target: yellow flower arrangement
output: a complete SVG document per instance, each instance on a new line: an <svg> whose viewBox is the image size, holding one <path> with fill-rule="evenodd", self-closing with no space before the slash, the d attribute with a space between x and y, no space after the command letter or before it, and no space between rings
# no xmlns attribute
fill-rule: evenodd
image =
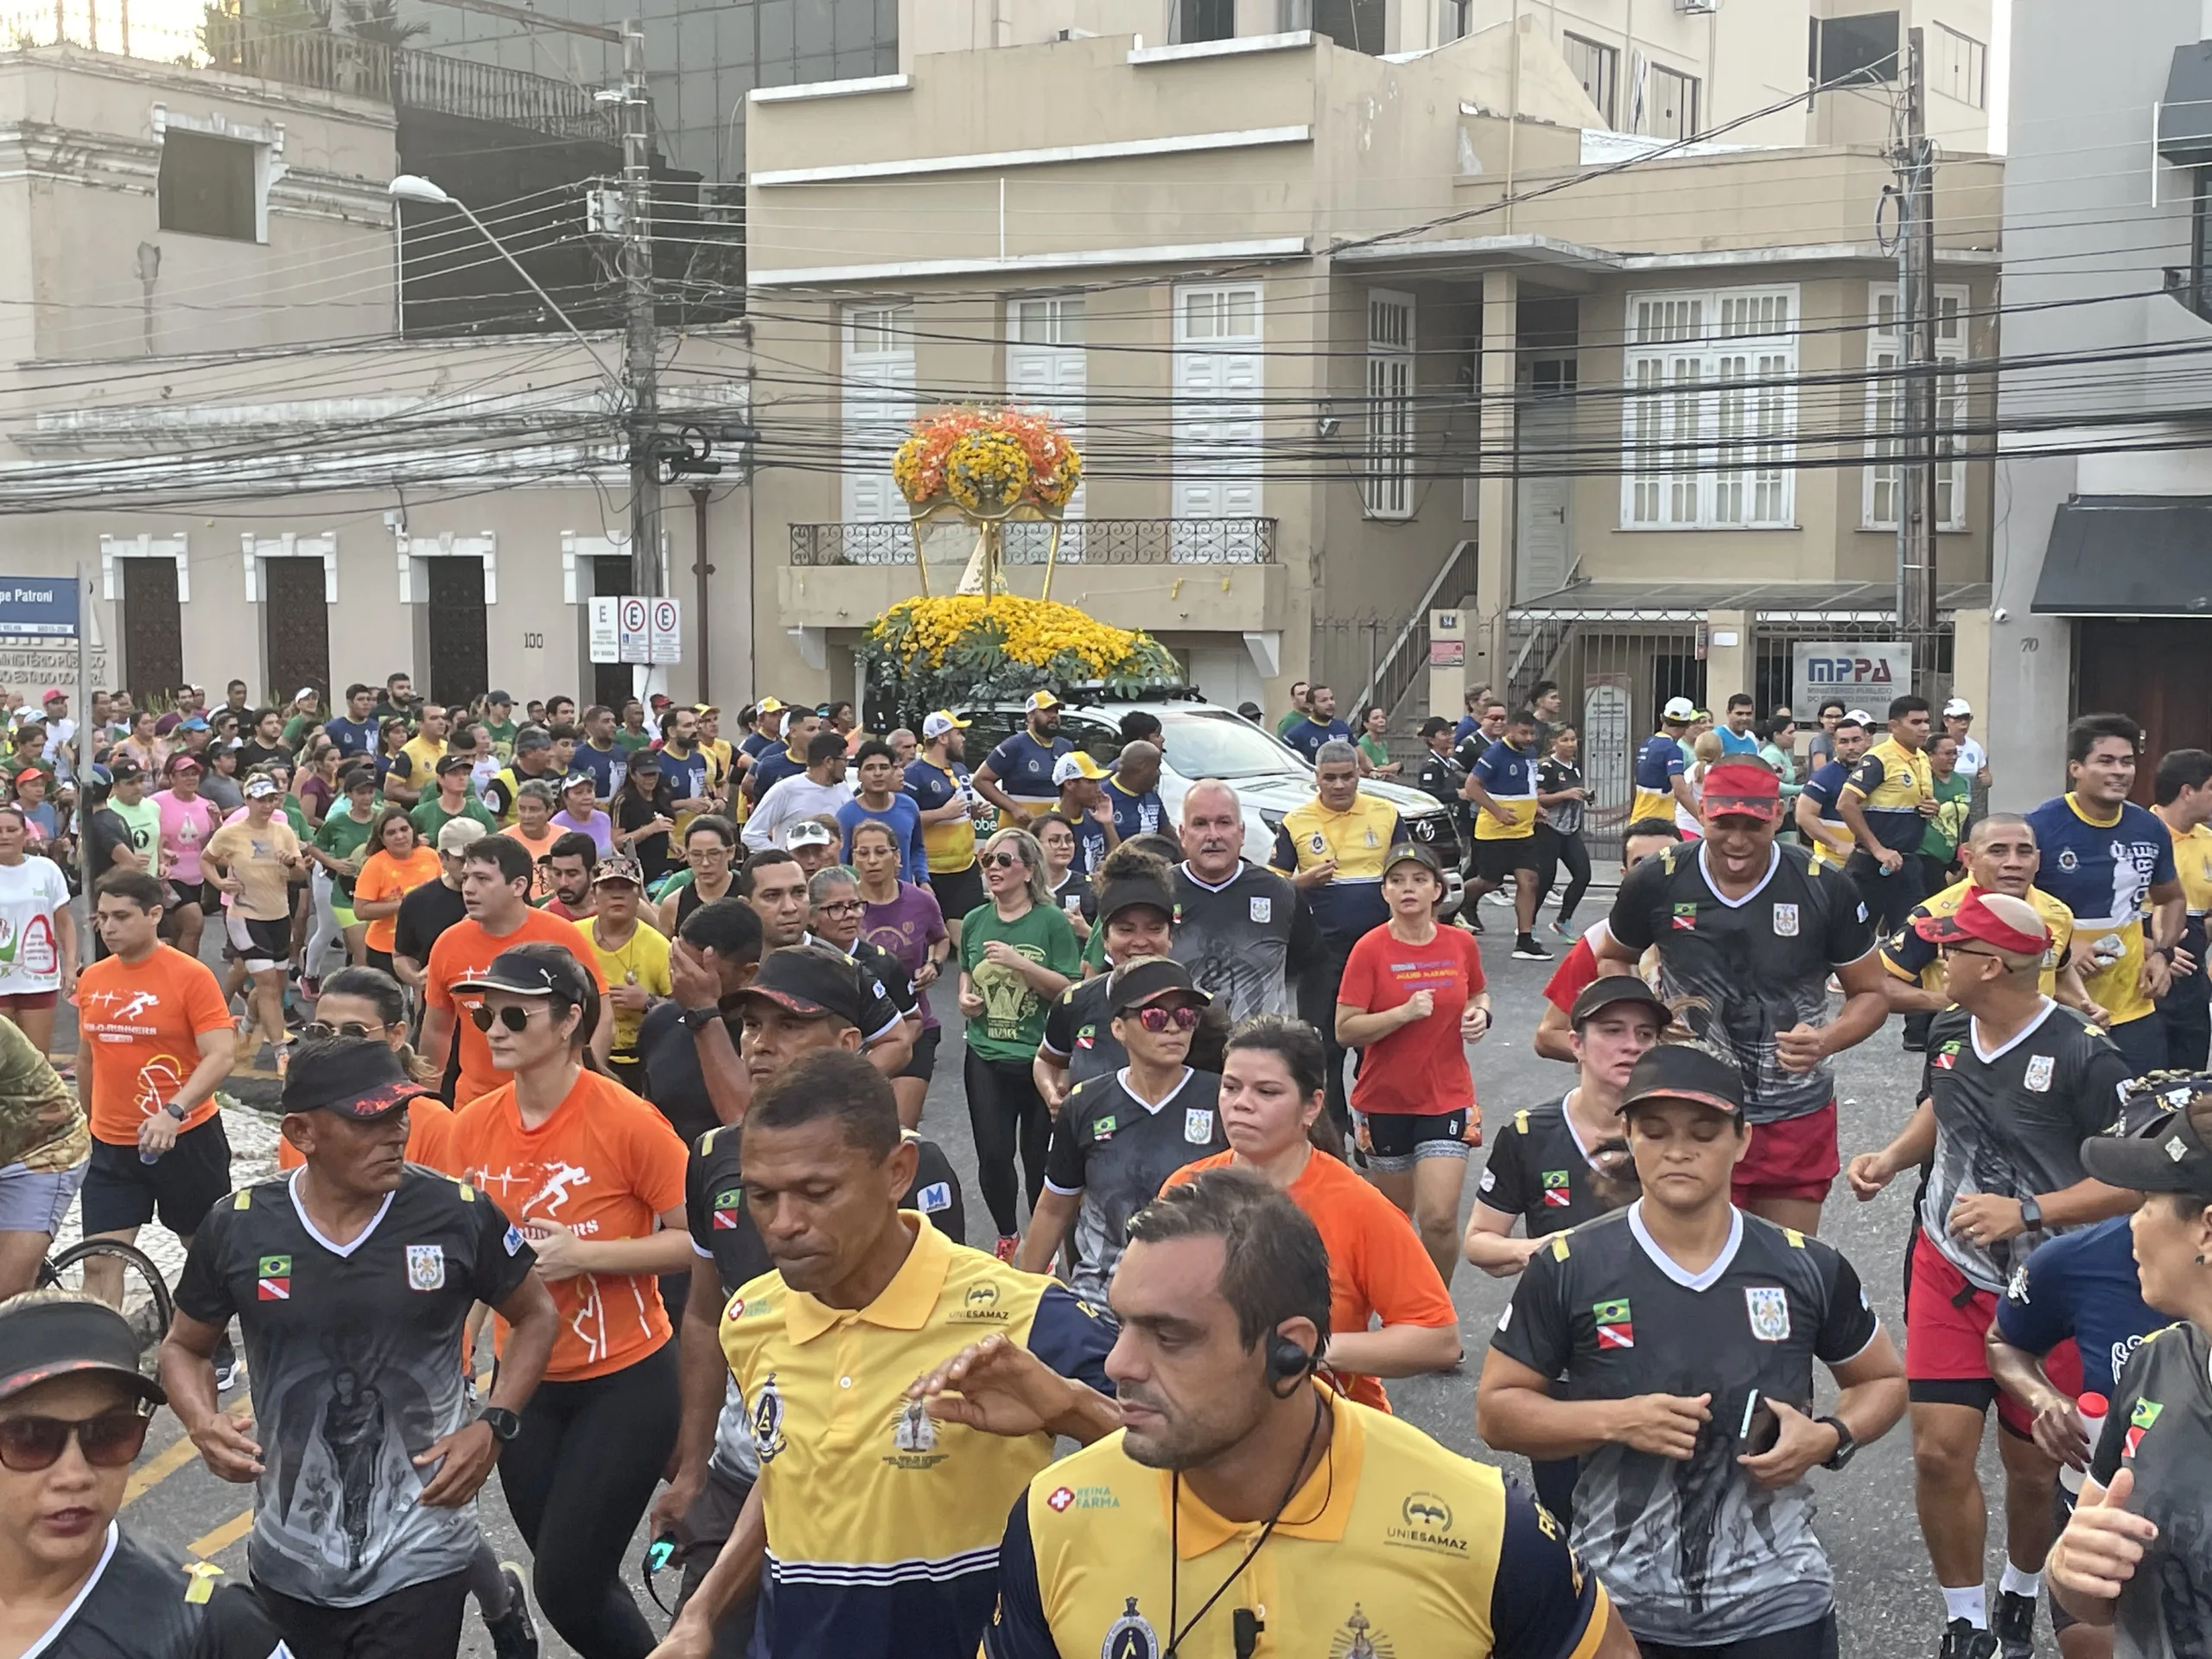
<svg viewBox="0 0 2212 1659"><path fill-rule="evenodd" d="M986 429L967 433L952 446L944 465L946 490L957 506L982 516L998 514L1019 501L1032 480L1028 457L1017 439L1001 431Z"/></svg>

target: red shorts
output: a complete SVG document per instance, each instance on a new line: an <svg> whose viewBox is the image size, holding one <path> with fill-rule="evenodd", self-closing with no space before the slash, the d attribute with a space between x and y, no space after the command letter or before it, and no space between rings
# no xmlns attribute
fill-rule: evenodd
<svg viewBox="0 0 2212 1659"><path fill-rule="evenodd" d="M0 1011L40 1012L54 1010L58 1004L58 991L49 991L42 993L24 993L0 995Z"/></svg>
<svg viewBox="0 0 2212 1659"><path fill-rule="evenodd" d="M1922 1231L1915 1230L1906 1311L1905 1370L1914 1398L1924 1403L1953 1403L1984 1407L1993 1397L2002 1427L2024 1438L2031 1437L2032 1416L2022 1404L1997 1389L1988 1370L1985 1341L1996 1314L1999 1295L1972 1285ZM2069 1338L2044 1356L2044 1368L2055 1387L2071 1395L2080 1393L2082 1374L2078 1349ZM1942 1385L1968 1384L1965 1389Z"/></svg>
<svg viewBox="0 0 2212 1659"><path fill-rule="evenodd" d="M1733 1172L1732 1198L1739 1208L1758 1199L1795 1199L1821 1203L1840 1169L1837 1133L1837 1107L1833 1100L1817 1111L1802 1116L1752 1126L1749 1150Z"/></svg>

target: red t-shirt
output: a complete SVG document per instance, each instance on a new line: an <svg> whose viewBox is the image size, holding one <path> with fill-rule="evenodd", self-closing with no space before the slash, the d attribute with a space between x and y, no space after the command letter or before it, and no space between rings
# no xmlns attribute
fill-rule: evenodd
<svg viewBox="0 0 2212 1659"><path fill-rule="evenodd" d="M1600 976L1588 931L1574 944L1548 982L1542 991L1543 997L1563 1014L1571 1014L1574 999Z"/></svg>
<svg viewBox="0 0 2212 1659"><path fill-rule="evenodd" d="M1472 934L1461 928L1440 925L1430 943L1414 945L1393 937L1387 925L1370 931L1351 948L1340 983L1337 1001L1370 1014L1400 1008L1421 989L1431 992L1434 1006L1429 1016L1392 1032L1365 1046L1351 1098L1353 1108L1366 1114L1443 1115L1472 1106L1476 1097L1459 1026L1466 1004L1485 987L1478 944Z"/></svg>

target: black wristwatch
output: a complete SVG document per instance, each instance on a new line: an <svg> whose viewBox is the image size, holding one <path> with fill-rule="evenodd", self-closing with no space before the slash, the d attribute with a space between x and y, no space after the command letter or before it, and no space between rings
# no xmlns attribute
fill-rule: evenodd
<svg viewBox="0 0 2212 1659"><path fill-rule="evenodd" d="M1858 1443L1849 1428L1840 1418L1829 1414L1816 1421L1831 1427L1837 1435L1837 1445L1834 1451L1823 1463L1821 1466L1831 1471L1840 1471L1846 1468L1859 1450Z"/></svg>
<svg viewBox="0 0 2212 1659"><path fill-rule="evenodd" d="M512 1441L520 1433L521 1421L516 1412L493 1405L486 1405L480 1412L475 1421L484 1423L490 1427L497 1442L503 1444Z"/></svg>
<svg viewBox="0 0 2212 1659"><path fill-rule="evenodd" d="M2038 1200L2031 1196L2018 1200L2024 1230L2038 1230L2044 1227L2044 1217Z"/></svg>
<svg viewBox="0 0 2212 1659"><path fill-rule="evenodd" d="M706 1028L714 1021L721 1017L721 1009L715 1006L683 1009L679 1016L682 1023L695 1035Z"/></svg>

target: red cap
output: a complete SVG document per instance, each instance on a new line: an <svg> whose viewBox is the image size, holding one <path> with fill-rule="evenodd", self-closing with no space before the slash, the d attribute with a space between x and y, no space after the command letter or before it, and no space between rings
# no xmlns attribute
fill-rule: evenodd
<svg viewBox="0 0 2212 1659"><path fill-rule="evenodd" d="M50 687L44 690L41 698L41 704L62 698L67 695L62 690L57 687Z"/></svg>
<svg viewBox="0 0 2212 1659"><path fill-rule="evenodd" d="M1707 771L1703 782L1701 810L1706 816L1739 814L1764 819L1770 817L1780 799L1780 778L1762 761L1735 758L1716 763Z"/></svg>
<svg viewBox="0 0 2212 1659"><path fill-rule="evenodd" d="M2012 896L1972 889L1950 915L1923 917L1914 924L1915 931L1923 939L1939 944L1974 939L2016 955L2041 955L2050 943L2048 927L2029 902Z"/></svg>

